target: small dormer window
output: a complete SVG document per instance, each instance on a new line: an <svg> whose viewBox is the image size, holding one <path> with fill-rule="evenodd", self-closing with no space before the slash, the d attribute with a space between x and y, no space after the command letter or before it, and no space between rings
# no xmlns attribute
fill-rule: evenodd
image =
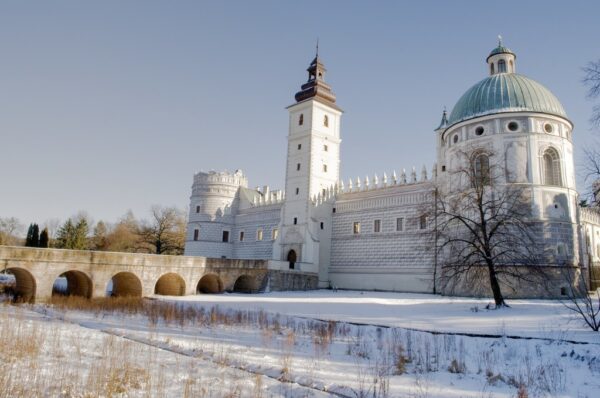
<svg viewBox="0 0 600 398"><path fill-rule="evenodd" d="M499 60L498 63L498 73L506 73L506 64L505 60Z"/></svg>
<svg viewBox="0 0 600 398"><path fill-rule="evenodd" d="M303 114L301 114L299 115L298 124L300 126L304 125L303 124L304 119Z"/></svg>
<svg viewBox="0 0 600 398"><path fill-rule="evenodd" d="M327 115L324 115L323 123L325 127L329 127L329 120Z"/></svg>

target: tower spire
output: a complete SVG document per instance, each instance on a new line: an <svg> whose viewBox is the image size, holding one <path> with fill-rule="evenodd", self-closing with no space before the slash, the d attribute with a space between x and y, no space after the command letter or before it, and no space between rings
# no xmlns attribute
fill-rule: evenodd
<svg viewBox="0 0 600 398"><path fill-rule="evenodd" d="M336 100L336 97L331 88L325 81L326 68L319 57L319 42L317 38L316 49L316 55L315 57L307 69L308 75L308 79L306 83L301 86L301 90L295 94L296 101L299 102L313 98L321 101L330 106L337 108L335 104Z"/></svg>

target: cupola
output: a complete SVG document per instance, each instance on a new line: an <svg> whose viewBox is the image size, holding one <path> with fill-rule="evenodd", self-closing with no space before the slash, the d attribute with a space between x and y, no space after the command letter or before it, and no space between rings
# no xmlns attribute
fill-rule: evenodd
<svg viewBox="0 0 600 398"><path fill-rule="evenodd" d="M308 75L308 81L301 86L301 90L295 94L295 100L298 102L313 98L336 108L335 104L336 100L336 96L332 91L330 86L325 82L325 77L326 69L319 56L318 49L318 44L317 46L317 51L315 57L307 69Z"/></svg>
<svg viewBox="0 0 600 398"><path fill-rule="evenodd" d="M498 36L498 46L491 51L486 60L487 61L490 75L494 75L502 73L516 73L516 55L508 48L503 45L501 36Z"/></svg>

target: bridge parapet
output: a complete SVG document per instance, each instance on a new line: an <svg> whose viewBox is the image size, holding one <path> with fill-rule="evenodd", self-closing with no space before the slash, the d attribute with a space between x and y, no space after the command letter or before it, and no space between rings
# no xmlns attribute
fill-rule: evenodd
<svg viewBox="0 0 600 398"><path fill-rule="evenodd" d="M89 297L103 297L108 294L121 295L149 296L154 294L175 295L188 295L200 292L209 293L218 293L224 291L256 292L266 289L279 290L316 288L316 276L311 273L286 271L269 267L269 260L250 260L126 253L0 246L0 270L14 274L16 281L16 293L24 301L46 301L52 296L55 282L59 277L66 278L67 294L73 294Z"/></svg>

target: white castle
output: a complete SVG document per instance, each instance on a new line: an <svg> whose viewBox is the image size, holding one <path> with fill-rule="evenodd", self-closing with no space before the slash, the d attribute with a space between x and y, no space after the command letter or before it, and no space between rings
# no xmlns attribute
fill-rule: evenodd
<svg viewBox="0 0 600 398"><path fill-rule="evenodd" d="M193 181L185 254L194 256L269 260L270 268L315 276L313 288L317 287L415 292L431 292L436 268L440 261L431 242L436 227L426 208L432 202L437 187L449 187L450 171L458 165L458 152L476 147L497 154L495 160L505 168L505 184L522 184L531 193L533 218L540 224L543 244L553 250L552 263L590 270L600 254L600 217L594 210L579 208L575 180L572 137L573 126L557 98L541 84L516 72L516 55L500 43L486 58L489 76L474 85L459 99L449 115L444 111L441 124L436 130L437 160L430 174L424 166L418 171L414 168L344 181L340 179L341 110L336 104L336 97L325 80L325 67L317 54L308 69L308 80L295 95L296 102L289 106L289 127L285 186L283 190L271 190L268 186L252 189L242 171L197 173Z"/></svg>

